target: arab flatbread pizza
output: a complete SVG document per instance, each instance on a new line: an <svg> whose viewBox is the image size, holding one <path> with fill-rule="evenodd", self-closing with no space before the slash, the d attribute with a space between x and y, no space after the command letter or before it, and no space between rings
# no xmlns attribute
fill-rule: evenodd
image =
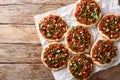
<svg viewBox="0 0 120 80"><path fill-rule="evenodd" d="M98 25L98 30L105 38L110 39L116 41L120 39L120 16L119 16L115 14L108 14L104 16L101 20Z"/></svg>
<svg viewBox="0 0 120 80"><path fill-rule="evenodd" d="M89 56L89 55L85 53L86 54L81 54L73 56L69 61L68 64L67 69L70 75L74 78L76 79L74 80L87 80L92 74L94 70L94 65L92 60Z"/></svg>
<svg viewBox="0 0 120 80"><path fill-rule="evenodd" d="M59 16L55 14L50 14L47 16L43 17L40 21L39 26L39 30L41 34L46 40L51 41L59 41L64 38L64 35L67 30L67 26L68 27L66 22Z"/></svg>
<svg viewBox="0 0 120 80"><path fill-rule="evenodd" d="M96 24L96 22L97 24L101 17L101 10L99 4L94 0L78 0L76 3L76 5L74 9L74 13L73 13L76 19L80 24L81 25L86 27L90 27Z"/></svg>
<svg viewBox="0 0 120 80"><path fill-rule="evenodd" d="M49 44L43 49L41 57L41 59L43 63L48 69L53 70L58 70L66 66L67 63L69 58L69 53L66 47L61 43L54 42Z"/></svg>
<svg viewBox="0 0 120 80"><path fill-rule="evenodd" d="M113 41L105 39L100 39L96 41L93 46L91 50L91 53L90 53L92 60L93 58L94 63L98 64L96 65L104 66L108 65L113 62L115 58L117 55L117 47L114 43Z"/></svg>
<svg viewBox="0 0 120 80"><path fill-rule="evenodd" d="M91 46L92 42L92 36L91 31L87 28L83 27L79 25L75 26L73 26L69 28L65 36L65 43L70 52L72 52L74 54L81 54L85 52L88 52Z"/></svg>

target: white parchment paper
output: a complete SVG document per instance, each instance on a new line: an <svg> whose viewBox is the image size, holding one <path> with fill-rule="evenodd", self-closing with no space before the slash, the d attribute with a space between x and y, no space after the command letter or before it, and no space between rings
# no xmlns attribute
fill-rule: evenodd
<svg viewBox="0 0 120 80"><path fill-rule="evenodd" d="M75 20L75 18L73 16L73 9L75 5L76 4L72 4L67 6L51 11L46 13L35 15L37 16L34 16L35 21L36 29L38 33L38 35L40 39L40 41L42 45L42 47L45 47L49 42L44 39L40 34L39 29L39 25L38 25L41 18L46 15L50 13L53 13L61 15L65 20L69 26L75 25L78 24ZM100 5L102 9L102 14L104 15L108 13L115 13L119 15L120 15L120 6L118 4L118 0L97 0ZM63 69L58 71L52 71L53 74L56 80L69 80L73 79L68 75L66 68ZM114 62L115 63L110 64L109 66L103 67L102 67L95 65L95 69L94 73L99 71L102 70L107 69L118 64L119 62L120 64L120 41L116 42L116 43L119 50L118 51L118 55ZM96 28L97 27L92 27L94 28L90 28L92 32L94 39L93 41L95 42L97 39L102 37L98 32ZM64 40L61 42L64 43Z"/></svg>

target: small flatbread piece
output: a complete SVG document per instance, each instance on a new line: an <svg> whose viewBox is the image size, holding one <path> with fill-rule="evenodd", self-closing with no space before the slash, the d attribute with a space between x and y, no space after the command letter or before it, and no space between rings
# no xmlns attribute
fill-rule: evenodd
<svg viewBox="0 0 120 80"><path fill-rule="evenodd" d="M105 38L116 41L120 39L120 16L119 16L115 14L110 13L106 15L101 19L101 20L98 25L98 30Z"/></svg>
<svg viewBox="0 0 120 80"><path fill-rule="evenodd" d="M94 65L92 60L89 56L89 55L85 53L86 54L81 54L73 56L70 60L69 60L67 69L70 75L77 80L87 80L92 74L94 70Z"/></svg>
<svg viewBox="0 0 120 80"><path fill-rule="evenodd" d="M59 41L64 38L64 34L65 34L67 30L67 26L68 27L66 22L59 16L55 14L50 14L46 16L41 19L39 25L39 30L41 34L46 40L51 41Z"/></svg>
<svg viewBox="0 0 120 80"><path fill-rule="evenodd" d="M95 1L97 0L78 0L76 3L76 5L74 9L74 13L73 13L76 19L80 24L81 25L86 27L90 27L95 25L96 24L97 24L101 17L101 10L99 4Z"/></svg>
<svg viewBox="0 0 120 80"><path fill-rule="evenodd" d="M41 59L43 63L48 69L53 70L59 70L64 67L65 67L68 61L69 57L69 53L67 49L62 43L54 42L49 44L43 49L41 57Z"/></svg>
<svg viewBox="0 0 120 80"><path fill-rule="evenodd" d="M113 41L105 39L100 39L96 41L93 46L91 50L91 53L90 53L92 60L93 58L94 63L95 63L100 66L106 66L113 62L115 58L117 55L117 47L114 43Z"/></svg>
<svg viewBox="0 0 120 80"><path fill-rule="evenodd" d="M76 54L81 54L85 52L88 52L91 46L92 42L92 35L91 31L87 28L83 27L79 25L75 26L73 26L69 28L65 36L65 42L67 47L71 53Z"/></svg>

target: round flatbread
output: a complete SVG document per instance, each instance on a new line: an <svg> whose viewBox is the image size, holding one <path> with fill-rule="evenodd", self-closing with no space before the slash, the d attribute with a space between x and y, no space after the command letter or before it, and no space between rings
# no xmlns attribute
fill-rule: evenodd
<svg viewBox="0 0 120 80"><path fill-rule="evenodd" d="M58 70L66 66L67 63L70 56L69 57L69 53L66 47L61 43L54 42L49 44L43 49L41 57L41 59L43 63L48 69L53 70Z"/></svg>
<svg viewBox="0 0 120 80"><path fill-rule="evenodd" d="M100 66L105 66L113 62L115 58L117 55L117 47L114 43L113 41L105 39L100 39L96 41L93 46L91 50L91 53L90 53L92 60L93 58L94 63L95 63Z"/></svg>
<svg viewBox="0 0 120 80"><path fill-rule="evenodd" d="M119 16L115 14L109 13L111 14L108 14L103 17L99 23L97 29L98 27L98 30L105 38L110 39L116 41L120 39L120 16Z"/></svg>
<svg viewBox="0 0 120 80"><path fill-rule="evenodd" d="M81 54L85 52L88 52L91 46L92 42L92 36L91 31L87 28L83 27L79 25L75 26L73 26L69 28L65 36L65 41L66 45L70 52L72 52L74 54Z"/></svg>
<svg viewBox="0 0 120 80"><path fill-rule="evenodd" d="M64 38L64 35L67 30L67 26L68 27L66 22L59 16L55 14L50 14L47 16L43 17L40 21L39 26L39 30L41 34L46 40L51 41L59 41Z"/></svg>
<svg viewBox="0 0 120 80"><path fill-rule="evenodd" d="M80 24L81 25L86 27L90 27L96 24L97 22L98 24L98 22L101 17L101 10L99 4L94 0L78 0L76 3L76 5L74 9L74 13L73 13L76 19Z"/></svg>
<svg viewBox="0 0 120 80"><path fill-rule="evenodd" d="M74 78L77 80L87 80L92 74L94 70L94 65L92 59L88 56L90 55L84 54L78 54L80 55L76 55L71 58L68 63L67 69L69 74Z"/></svg>

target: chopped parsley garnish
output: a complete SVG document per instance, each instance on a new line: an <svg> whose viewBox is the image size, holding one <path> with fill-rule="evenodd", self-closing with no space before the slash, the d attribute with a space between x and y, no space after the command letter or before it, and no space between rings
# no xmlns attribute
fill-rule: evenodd
<svg viewBox="0 0 120 80"><path fill-rule="evenodd" d="M113 46L112 45L112 50L116 50L117 49Z"/></svg>
<svg viewBox="0 0 120 80"><path fill-rule="evenodd" d="M72 30L76 30L76 26L72 26Z"/></svg>
<svg viewBox="0 0 120 80"><path fill-rule="evenodd" d="M77 68L77 66L72 66L72 68L71 69L75 71Z"/></svg>
<svg viewBox="0 0 120 80"><path fill-rule="evenodd" d="M76 33L75 35L74 33L74 38L76 38L80 36Z"/></svg>
<svg viewBox="0 0 120 80"><path fill-rule="evenodd" d="M80 62L78 62L78 67L82 67L83 64Z"/></svg>
<svg viewBox="0 0 120 80"><path fill-rule="evenodd" d="M56 55L60 57L61 57L61 53L57 53Z"/></svg>
<svg viewBox="0 0 120 80"><path fill-rule="evenodd" d="M97 12L96 14L95 12L91 14L91 18L92 17L98 20L99 18L97 14Z"/></svg>
<svg viewBox="0 0 120 80"><path fill-rule="evenodd" d="M55 52L56 52L55 48L53 48L52 51Z"/></svg>
<svg viewBox="0 0 120 80"><path fill-rule="evenodd" d="M114 28L115 27L111 25L106 27L108 27L108 28L113 30Z"/></svg>
<svg viewBox="0 0 120 80"><path fill-rule="evenodd" d="M71 48L73 50L77 49L78 46L75 44L73 44Z"/></svg>
<svg viewBox="0 0 120 80"><path fill-rule="evenodd" d="M50 52L46 52L46 56L48 56Z"/></svg>
<svg viewBox="0 0 120 80"><path fill-rule="evenodd" d="M78 71L75 71L75 75L78 75Z"/></svg>
<svg viewBox="0 0 120 80"><path fill-rule="evenodd" d="M91 7L90 5L87 5L87 6L88 11Z"/></svg>
<svg viewBox="0 0 120 80"><path fill-rule="evenodd" d="M43 26L43 25L39 23L39 28L42 28Z"/></svg>
<svg viewBox="0 0 120 80"><path fill-rule="evenodd" d="M82 39L81 41L83 44L87 42L85 39Z"/></svg>
<svg viewBox="0 0 120 80"><path fill-rule="evenodd" d="M88 59L86 59L86 63L90 62L91 61L88 57Z"/></svg>
<svg viewBox="0 0 120 80"><path fill-rule="evenodd" d="M106 42L104 42L102 43L98 44L101 46L105 46Z"/></svg>
<svg viewBox="0 0 120 80"><path fill-rule="evenodd" d="M50 32L47 32L47 37L51 37L52 35L51 36Z"/></svg>
<svg viewBox="0 0 120 80"><path fill-rule="evenodd" d="M106 63L108 59L108 56L107 56L101 61L104 63Z"/></svg>
<svg viewBox="0 0 120 80"><path fill-rule="evenodd" d="M58 32L58 30L54 30L54 32Z"/></svg>
<svg viewBox="0 0 120 80"><path fill-rule="evenodd" d="M87 14L87 12L84 12L80 15L82 16L86 16Z"/></svg>
<svg viewBox="0 0 120 80"><path fill-rule="evenodd" d="M112 24L114 24L115 23L115 19L113 18L112 20Z"/></svg>
<svg viewBox="0 0 120 80"><path fill-rule="evenodd" d="M82 8L83 9L86 7L83 5Z"/></svg>
<svg viewBox="0 0 120 80"><path fill-rule="evenodd" d="M53 21L51 26L52 30L55 26L55 23Z"/></svg>

